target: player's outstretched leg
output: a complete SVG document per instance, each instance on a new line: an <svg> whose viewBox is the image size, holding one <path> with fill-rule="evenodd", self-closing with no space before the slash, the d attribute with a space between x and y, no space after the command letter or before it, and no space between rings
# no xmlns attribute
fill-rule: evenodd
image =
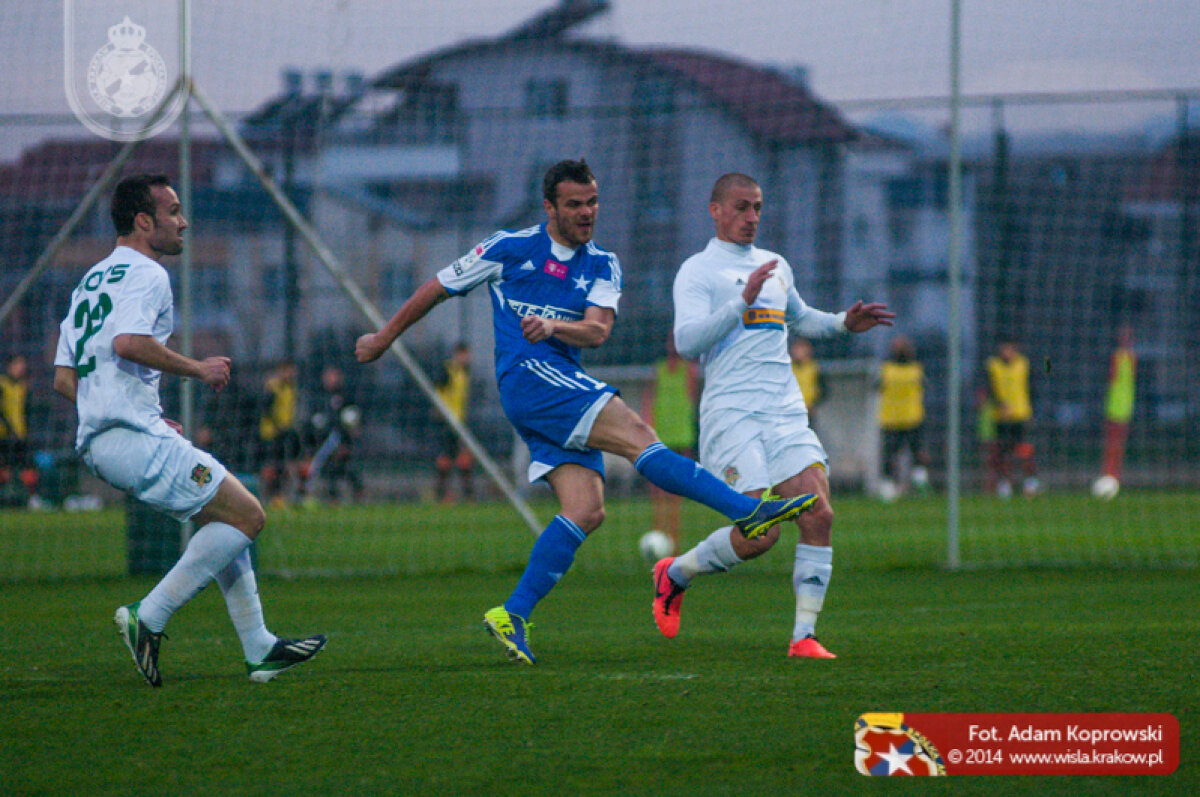
<svg viewBox="0 0 1200 797"><path fill-rule="evenodd" d="M485 612L484 621L485 629L504 645L508 656L511 660L534 666L536 660L529 646L529 630L533 627L525 619L509 612L502 605Z"/></svg>
<svg viewBox="0 0 1200 797"><path fill-rule="evenodd" d="M766 492L752 513L743 518L735 520L735 525L747 540L753 539L761 535L780 522L792 519L815 506L819 496L811 493L803 494L790 499L783 499Z"/></svg>
<svg viewBox="0 0 1200 797"><path fill-rule="evenodd" d="M121 637L132 656L138 671L150 686L160 687L162 682L157 663L160 643L163 634L150 631L138 616L139 601L116 609L114 621Z"/></svg>
<svg viewBox="0 0 1200 797"><path fill-rule="evenodd" d="M667 572L676 558L668 557L658 561L653 569L653 578L655 590L655 597L653 603L653 615L659 631L668 638L674 638L678 633L683 595L686 588L673 581Z"/></svg>
<svg viewBox="0 0 1200 797"><path fill-rule="evenodd" d="M295 640L279 638L270 651L262 660L256 663L246 662L247 672L251 681L257 683L266 683L278 675L298 665L311 660L323 649L328 639L323 635L318 634L303 639Z"/></svg>
<svg viewBox="0 0 1200 797"><path fill-rule="evenodd" d="M737 492L693 461L673 452L657 440L645 448L635 461L635 468L647 479L660 488L696 501L724 514L731 519L747 539L753 539L777 523L791 519L814 506L817 501L816 495L804 495L789 499L764 496L761 500Z"/></svg>

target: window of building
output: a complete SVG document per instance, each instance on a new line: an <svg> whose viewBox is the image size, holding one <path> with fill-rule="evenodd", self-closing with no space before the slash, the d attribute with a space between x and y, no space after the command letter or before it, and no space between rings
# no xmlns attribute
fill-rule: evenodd
<svg viewBox="0 0 1200 797"><path fill-rule="evenodd" d="M452 84L424 83L410 89L405 98L400 115L402 131L410 141L442 143L453 141L457 133L458 117L458 87Z"/></svg>
<svg viewBox="0 0 1200 797"><path fill-rule="evenodd" d="M264 300L269 303L282 301L284 291L283 268L281 264L272 264L264 267L261 276L262 281L261 294Z"/></svg>
<svg viewBox="0 0 1200 797"><path fill-rule="evenodd" d="M568 86L566 80L561 78L546 79L538 78L530 78L525 85L525 106L527 117L543 119L561 119L566 116L568 99Z"/></svg>

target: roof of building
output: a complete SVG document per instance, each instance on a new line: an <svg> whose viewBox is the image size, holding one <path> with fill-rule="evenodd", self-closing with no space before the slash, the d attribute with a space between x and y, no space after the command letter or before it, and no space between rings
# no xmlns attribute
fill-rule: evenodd
<svg viewBox="0 0 1200 797"><path fill-rule="evenodd" d="M17 161L0 165L0 196L36 198L40 200L59 199L76 200L86 192L121 149L123 144L93 137L76 139L53 139L42 142L22 153ZM141 142L123 170L125 174L140 172L159 172L174 176L179 170L179 139L157 138ZM219 153L226 149L223 141L212 138L192 138L192 179L198 184L211 184Z"/></svg>
<svg viewBox="0 0 1200 797"><path fill-rule="evenodd" d="M769 67L755 64L726 55L696 49L659 47L637 48L602 41L562 39L554 47L591 55L601 60L644 65L697 90L740 122L753 137L767 143L789 145L816 143L839 143L856 140L860 134L834 107L821 101L801 82ZM489 40L474 40L463 42L397 65L379 75L371 84L377 89L403 89L416 87L429 80L434 69L440 64L455 58L483 52L532 49L529 39L504 38Z"/></svg>

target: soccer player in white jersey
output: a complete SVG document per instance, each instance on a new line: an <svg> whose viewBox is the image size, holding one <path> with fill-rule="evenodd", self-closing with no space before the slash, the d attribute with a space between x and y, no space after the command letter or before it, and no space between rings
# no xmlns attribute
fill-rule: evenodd
<svg viewBox="0 0 1200 797"><path fill-rule="evenodd" d="M827 473L827 455L809 424L805 404L791 369L787 345L789 330L810 339L863 331L891 323L894 316L883 304L858 302L843 313L833 314L807 307L796 291L792 269L780 255L753 246L763 205L762 191L753 178L732 172L721 177L714 186L708 207L717 231L704 250L683 263L674 281L675 343L681 355L702 360L705 378L700 407L701 464L736 490L755 497L770 492L786 497L814 492L821 499L813 510L795 518L800 531L793 576L796 599L795 621L788 657L834 658L815 637L815 626L832 570L832 511ZM725 525L683 555L661 559L654 568L654 616L660 632L671 638L678 633L683 592L697 576L725 571L770 549L781 536L778 524L763 535L749 540Z"/></svg>
<svg viewBox="0 0 1200 797"><path fill-rule="evenodd" d="M610 336L622 288L618 258L591 242L599 205L596 181L586 162L568 160L552 165L543 178L543 205L548 222L525 230L496 233L423 284L380 331L361 336L356 343L356 358L365 363L378 359L394 340L444 299L486 283L492 298L496 380L504 412L530 449L529 480L547 480L562 508L533 545L525 572L507 601L485 613L485 628L503 644L511 660L530 665L535 663L527 632L529 614L573 564L577 549L604 519L602 450L627 458L643 476L662 489L700 501L731 518L740 535L752 538L814 506L816 495L799 495L784 500L751 498L734 491L692 461L667 449L648 425L618 397L616 389L582 371L580 348L599 346Z"/></svg>
<svg viewBox="0 0 1200 797"><path fill-rule="evenodd" d="M265 515L259 501L211 455L194 447L182 434L180 425L163 417L158 390L162 371L199 380L218 391L230 381L230 359L224 356L195 360L165 347L173 328L173 300L168 274L158 260L182 252L185 221L178 198L165 176L140 174L122 179L114 190L110 211L118 237L114 252L88 270L72 293L70 309L61 326L55 362L55 390L75 404L80 417L75 446L83 461L98 477L179 521L192 519L198 527L178 562L141 601L117 608L114 620L139 672L151 687L163 684L157 661L163 630L169 618L213 579L218 582L242 645L250 680L260 683L315 656L327 642L322 634L298 640L277 638L266 629L248 547L265 525Z"/></svg>

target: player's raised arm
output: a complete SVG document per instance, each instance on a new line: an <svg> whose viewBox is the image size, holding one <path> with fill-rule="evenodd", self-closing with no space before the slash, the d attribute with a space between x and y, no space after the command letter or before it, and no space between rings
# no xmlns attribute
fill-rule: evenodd
<svg viewBox="0 0 1200 797"><path fill-rule="evenodd" d="M113 338L113 351L122 358L153 369L185 377L195 378L219 391L229 382L231 362L229 357L210 357L203 360L195 360L172 350L160 343L153 336L127 333L123 333Z"/></svg>
<svg viewBox="0 0 1200 797"><path fill-rule="evenodd" d="M401 307L383 328L377 332L364 334L356 340L355 357L361 363L368 363L377 360L403 332L426 315L436 305L448 298L449 294L437 277L433 277L424 283Z"/></svg>

